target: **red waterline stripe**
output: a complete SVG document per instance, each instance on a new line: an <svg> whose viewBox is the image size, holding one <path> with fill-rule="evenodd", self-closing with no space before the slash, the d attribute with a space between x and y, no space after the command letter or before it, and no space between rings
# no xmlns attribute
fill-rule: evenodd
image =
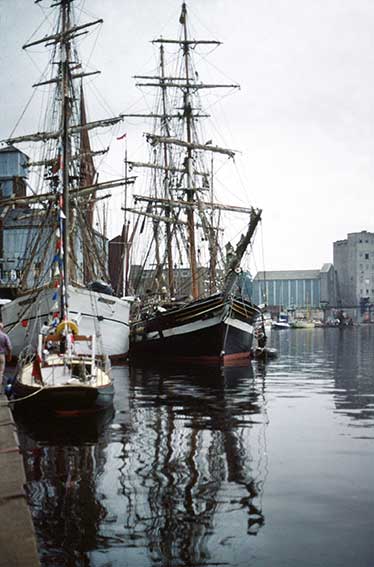
<svg viewBox="0 0 374 567"><path fill-rule="evenodd" d="M72 417L74 416L89 415L93 414L97 412L97 410L93 409L88 409L86 410L55 410L54 413L58 416Z"/></svg>

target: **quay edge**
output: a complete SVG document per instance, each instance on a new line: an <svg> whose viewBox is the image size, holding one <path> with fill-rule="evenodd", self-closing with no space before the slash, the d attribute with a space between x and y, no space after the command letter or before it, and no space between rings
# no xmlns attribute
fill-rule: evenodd
<svg viewBox="0 0 374 567"><path fill-rule="evenodd" d="M0 515L3 520L0 524L0 567L40 567L36 538L30 510L27 504L24 486L26 481L25 472L22 457L20 453L18 438L15 424L5 396L0 393Z"/></svg>

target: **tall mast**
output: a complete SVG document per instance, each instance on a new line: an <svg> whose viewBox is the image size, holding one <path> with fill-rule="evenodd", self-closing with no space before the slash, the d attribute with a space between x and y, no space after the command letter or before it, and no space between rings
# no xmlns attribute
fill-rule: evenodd
<svg viewBox="0 0 374 567"><path fill-rule="evenodd" d="M174 294L174 275L173 266L172 243L172 232L170 223L166 223L166 238L168 266L168 283L169 291L171 298ZM160 65L161 77L162 99L162 110L164 126L167 135L171 135L168 127L166 97L166 87L162 84L165 80L164 51L164 46L160 45ZM164 180L164 196L167 200L169 196L169 172L168 153L167 144L163 144L163 151L165 171ZM168 205L165 209L165 216L170 218L170 208Z"/></svg>
<svg viewBox="0 0 374 567"><path fill-rule="evenodd" d="M209 267L210 271L210 293L214 293L217 291L216 280L217 253L217 238L216 233L214 229L214 208L213 204L214 200L214 164L213 153L211 159L211 168L210 199L212 206L210 222L210 226L208 228L208 235L210 255Z"/></svg>
<svg viewBox="0 0 374 567"><path fill-rule="evenodd" d="M129 254L129 245L128 241L129 233L129 226L127 220L127 210L128 194L127 185L126 183L124 193L124 224L122 234L122 245L121 270L121 277L119 278L120 282L122 278L122 290L121 296L123 295L127 296L128 292L128 276ZM125 178L127 181L128 175L128 164L127 143L126 139L125 146Z"/></svg>
<svg viewBox="0 0 374 567"><path fill-rule="evenodd" d="M62 187L63 209L64 216L63 223L63 232L62 237L64 254L63 257L63 271L64 279L62 287L61 300L61 321L67 315L68 307L69 262L69 216L70 212L69 201L69 155L70 151L69 142L69 128L70 108L69 87L70 77L69 79L70 42L69 37L66 33L70 25L70 0L62 0L61 6L62 12L62 38L60 47L61 51L62 79L62 162L63 166L62 175Z"/></svg>
<svg viewBox="0 0 374 567"><path fill-rule="evenodd" d="M189 80L190 82L189 71L190 45L188 41L187 22L187 10L186 3L183 2L180 20L183 26L183 36L184 34L183 51L185 70L186 88L184 94L184 116L186 120L186 136L188 145L192 143L191 120L191 110ZM194 212L192 208L187 210L187 216L189 239L189 251L193 298L197 299L199 295L196 260L195 230ZM187 190L186 192L188 201L193 201L194 197L192 173L192 150L190 146L187 147Z"/></svg>
<svg viewBox="0 0 374 567"><path fill-rule="evenodd" d="M79 187L94 186L97 179L97 174L95 168L88 130L83 129L80 136L79 153ZM94 277L94 272L92 263L87 252L87 247L83 247L83 271L84 283L89 283ZM92 191L92 193L87 195L87 210L86 217L88 230L92 229L94 225L94 212L96 195L96 191ZM83 87L81 83L80 90L80 117L81 125L87 124L87 117ZM70 277L74 277L73 270ZM69 160L72 161L72 155ZM69 193L71 196L71 189Z"/></svg>

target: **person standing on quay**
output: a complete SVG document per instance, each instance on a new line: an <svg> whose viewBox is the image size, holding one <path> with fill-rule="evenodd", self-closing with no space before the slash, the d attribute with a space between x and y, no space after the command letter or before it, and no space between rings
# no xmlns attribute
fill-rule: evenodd
<svg viewBox="0 0 374 567"><path fill-rule="evenodd" d="M12 354L12 346L9 338L7 334L3 332L3 323L0 323L0 383L4 386L3 382L4 378L4 374L6 362L6 357L11 362Z"/></svg>

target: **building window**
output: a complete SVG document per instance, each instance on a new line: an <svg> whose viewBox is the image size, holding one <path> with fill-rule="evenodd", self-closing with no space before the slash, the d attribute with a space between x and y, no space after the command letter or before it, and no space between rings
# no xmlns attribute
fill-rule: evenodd
<svg viewBox="0 0 374 567"><path fill-rule="evenodd" d="M365 260L368 260L369 258L369 253L365 253Z"/></svg>

